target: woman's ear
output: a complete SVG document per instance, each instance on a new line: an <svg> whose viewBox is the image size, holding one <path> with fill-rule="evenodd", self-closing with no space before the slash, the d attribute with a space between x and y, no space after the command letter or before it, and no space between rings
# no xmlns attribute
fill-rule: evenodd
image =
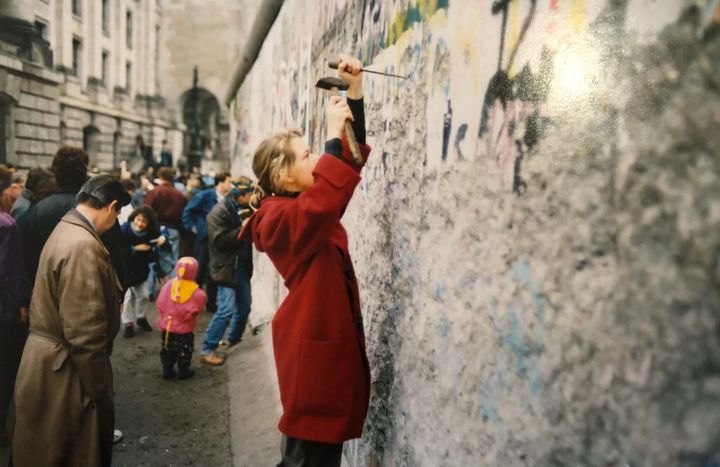
<svg viewBox="0 0 720 467"><path fill-rule="evenodd" d="M281 168L280 171L280 177L279 177L283 186L286 187L295 183L296 179L289 174L289 170L286 168Z"/></svg>

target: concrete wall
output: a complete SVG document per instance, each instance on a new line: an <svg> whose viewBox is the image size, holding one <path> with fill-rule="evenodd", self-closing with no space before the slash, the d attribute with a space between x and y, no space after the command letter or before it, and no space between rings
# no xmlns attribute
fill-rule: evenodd
<svg viewBox="0 0 720 467"><path fill-rule="evenodd" d="M408 82L367 76L365 90L372 155L345 219L360 285L373 378L372 403L363 439L345 445L350 465L425 466L485 465L572 466L707 466L720 464L720 346L717 339L720 302L720 33L718 0L519 0L484 2L469 0L370 0L362 2L287 0L234 105L234 166L249 173L251 152L262 139L281 126L298 125L306 131L316 151L322 146L324 96L314 90L316 78L330 73L323 61L344 50L356 54L376 69L409 75ZM255 296L282 298L272 268L258 268Z"/></svg>

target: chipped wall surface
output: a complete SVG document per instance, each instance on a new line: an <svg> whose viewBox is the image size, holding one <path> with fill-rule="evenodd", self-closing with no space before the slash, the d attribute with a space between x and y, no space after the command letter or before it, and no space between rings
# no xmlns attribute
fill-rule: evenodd
<svg viewBox="0 0 720 467"><path fill-rule="evenodd" d="M365 92L369 142L375 148L345 219L361 292L373 381L371 405L363 439L345 444L347 461L354 466L526 465L531 466L707 466L720 464L720 347L717 334L720 299L720 10L719 0L503 0L493 1L459 0L287 0L233 106L233 164L238 171L249 172L251 154L261 139L284 126L300 126L316 151L322 147L324 96L313 89L317 78L331 73L324 61L346 50L376 69L410 76L408 81L366 76ZM283 295L271 267L259 267L254 296L270 297L274 307Z"/></svg>

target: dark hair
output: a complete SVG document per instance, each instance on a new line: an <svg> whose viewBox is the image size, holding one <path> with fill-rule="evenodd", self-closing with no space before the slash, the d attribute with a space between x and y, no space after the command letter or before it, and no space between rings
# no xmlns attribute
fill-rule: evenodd
<svg viewBox="0 0 720 467"><path fill-rule="evenodd" d="M88 179L83 185L76 196L77 204L86 204L95 209L100 209L110 205L113 201L117 201L117 205L114 209L119 212L122 206L129 204L131 200L130 195L126 192L123 185L118 178L108 174L99 174Z"/></svg>
<svg viewBox="0 0 720 467"><path fill-rule="evenodd" d="M83 192L79 192L76 196L76 202L78 205L82 204L86 204L95 209L101 209L110 203L104 203L98 198L92 195Z"/></svg>
<svg viewBox="0 0 720 467"><path fill-rule="evenodd" d="M216 186L221 183L225 182L227 178L231 178L231 176L230 172L221 172L215 176L215 184Z"/></svg>
<svg viewBox="0 0 720 467"><path fill-rule="evenodd" d="M0 193L7 189L11 185L12 175L13 173L7 166L0 164Z"/></svg>
<svg viewBox="0 0 720 467"><path fill-rule="evenodd" d="M128 216L128 221L132 223L138 215L142 215L147 220L148 224L147 231L152 236L158 235L159 231L157 218L155 212L151 207L147 206L142 206L133 210L129 217Z"/></svg>
<svg viewBox="0 0 720 467"><path fill-rule="evenodd" d="M51 169L59 186L70 189L79 189L87 179L87 168L89 161L87 153L81 148L66 146L62 146L56 153L52 161Z"/></svg>
<svg viewBox="0 0 720 467"><path fill-rule="evenodd" d="M135 190L136 189L136 185L134 181L130 179L122 179L121 182L123 186L128 193Z"/></svg>
<svg viewBox="0 0 720 467"><path fill-rule="evenodd" d="M164 167L159 169L158 173L158 177L162 180L164 181L171 182L174 180L174 169L173 169L169 167Z"/></svg>
<svg viewBox="0 0 720 467"><path fill-rule="evenodd" d="M57 187L54 175L50 170L43 168L36 167L31 169L28 173L25 187L30 193L30 198L31 203L35 203L54 193Z"/></svg>

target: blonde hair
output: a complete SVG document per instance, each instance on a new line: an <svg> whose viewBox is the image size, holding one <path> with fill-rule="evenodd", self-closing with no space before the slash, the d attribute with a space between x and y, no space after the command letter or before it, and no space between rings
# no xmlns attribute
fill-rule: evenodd
<svg viewBox="0 0 720 467"><path fill-rule="evenodd" d="M297 129L287 129L267 138L259 145L254 154L252 167L257 180L256 188L250 203L251 208L255 210L259 208L260 202L264 197L283 191L281 176L284 169L289 169L295 161L295 155L290 147L290 143L293 138L302 137L301 131Z"/></svg>

